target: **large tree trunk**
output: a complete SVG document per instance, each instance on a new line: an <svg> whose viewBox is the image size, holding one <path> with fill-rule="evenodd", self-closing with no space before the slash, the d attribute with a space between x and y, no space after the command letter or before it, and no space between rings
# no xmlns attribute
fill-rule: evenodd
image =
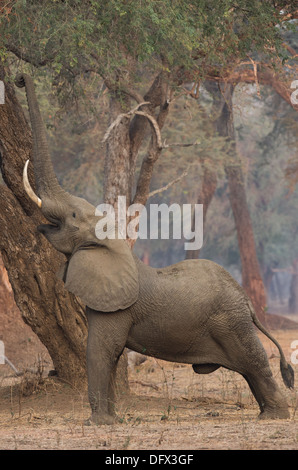
<svg viewBox="0 0 298 470"><path fill-rule="evenodd" d="M125 196L127 200L127 205L129 205L131 196L130 179L130 159L131 145L129 133L130 121L130 117L124 117L118 125L113 131L107 143L105 160L104 177L104 202L110 204L116 208L118 196ZM122 98L121 100L117 95L111 93L110 102L110 125L119 115L128 111L130 100Z"/></svg>
<svg viewBox="0 0 298 470"><path fill-rule="evenodd" d="M5 104L0 106L0 135L1 169L4 180L6 184L1 186L0 197L0 248L4 264L8 272L16 303L20 310L24 320L32 329L47 348L51 357L58 376L70 383L79 386L85 384L86 380L85 353L87 333L87 325L83 307L78 300L64 289L63 283L56 278L56 273L63 259L36 230L36 226L42 222L42 216L40 212L26 196L23 189L22 178L23 167L26 160L31 157L32 147L31 132L21 107L16 97L14 86L6 81L4 69L0 66L0 78L5 84Z"/></svg>
<svg viewBox="0 0 298 470"><path fill-rule="evenodd" d="M246 197L245 184L242 169L241 161L237 152L235 140L235 134L233 116L233 105L232 101L233 91L233 86L227 83L223 89L217 91L217 98L221 103L221 111L217 119L217 129L220 136L227 137L230 144L229 160L225 167L228 180L229 190L229 196L237 231L237 235L242 269L242 285L252 301L259 319L265 324L266 294L258 260L257 257L253 229Z"/></svg>
<svg viewBox="0 0 298 470"><path fill-rule="evenodd" d="M244 181L240 161L238 165L232 166L228 166L226 170L228 178L230 195L229 195L235 221L242 268L242 285L252 300L259 319L265 324L265 318L266 296L264 285L257 257L252 224L246 198Z"/></svg>
<svg viewBox="0 0 298 470"><path fill-rule="evenodd" d="M117 215L118 204L117 206L118 196L126 196L126 210L131 203L146 204L154 165L161 152L156 145L156 139L153 134L150 142L148 152L143 161L135 192L134 193L136 163L139 150L149 126L147 117L138 115L131 120L131 116L123 117L109 137L106 148L104 183L104 202L112 205ZM161 73L156 78L142 101L150 102L141 110L152 116L155 108L160 105L160 110L157 121L160 130L163 126L168 112L168 106L164 106L166 92ZM119 115L127 113L130 107L130 101L129 96L121 95L112 92L110 99L110 125L116 120ZM117 370L117 386L118 394L129 393L127 370L127 356L125 351L120 360ZM135 240L127 238L128 245L133 249ZM127 217L127 224L131 219Z"/></svg>
<svg viewBox="0 0 298 470"><path fill-rule="evenodd" d="M56 274L65 257L58 253L36 230L37 225L43 222L41 211L29 200L23 188L22 173L26 160L30 158L29 177L32 187L35 187L33 173L34 163L31 132L15 93L15 87L6 80L4 67L0 67L0 80L5 81L5 105L0 105L0 136L1 170L5 185L1 185L0 202L1 206L0 217L0 248L4 264L8 272L16 303L21 312L22 318L32 329L47 348L59 377L77 386L86 382L85 354L87 335L87 323L83 306L77 298L65 290L63 282L57 279ZM133 197L134 174L137 155L142 141L149 127L147 118L136 116L133 120L124 118L119 125L116 132L108 142L105 170L105 202L116 204L118 195L126 196L129 205ZM162 80L158 75L144 99L151 102L145 109L147 113L152 114L154 109L162 104ZM111 100L111 121L121 112L127 112L129 101L113 94ZM120 388L127 390L127 381L126 362L124 357L118 373ZM166 114L163 108L160 112L160 127L162 127ZM122 106L125 101L125 110Z"/></svg>

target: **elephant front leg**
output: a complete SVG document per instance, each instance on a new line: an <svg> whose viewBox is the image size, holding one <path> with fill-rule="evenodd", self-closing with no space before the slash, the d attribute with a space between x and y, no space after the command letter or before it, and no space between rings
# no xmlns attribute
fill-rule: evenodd
<svg viewBox="0 0 298 470"><path fill-rule="evenodd" d="M88 396L92 414L88 424L94 423L95 424L113 424L116 422L114 396L111 392L110 386L113 367L107 364L103 367L99 367L98 361L87 358L88 380Z"/></svg>
<svg viewBox="0 0 298 470"><path fill-rule="evenodd" d="M115 412L115 374L120 355L123 351L126 343L127 333L130 327L130 323L126 321L123 315L100 313L87 309L88 324L87 359L88 387L88 395L92 413L90 421L96 424L112 424L118 421Z"/></svg>
<svg viewBox="0 0 298 470"><path fill-rule="evenodd" d="M115 395L114 391L115 375L115 371L118 360L118 356L115 349L112 345L108 346L104 346L104 339L98 337L91 332L88 336L87 351L87 363L88 385L88 396L92 414L88 424L92 423L97 424L113 424L116 422L115 409Z"/></svg>

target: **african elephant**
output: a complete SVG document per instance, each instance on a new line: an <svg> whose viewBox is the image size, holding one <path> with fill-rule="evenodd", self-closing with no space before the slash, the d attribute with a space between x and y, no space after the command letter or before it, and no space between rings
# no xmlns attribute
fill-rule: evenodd
<svg viewBox="0 0 298 470"><path fill-rule="evenodd" d="M27 163L24 170L24 183L27 193L38 205L49 223L41 225L37 228L57 250L65 254L67 261L61 272L66 288L85 303L88 322L87 362L89 400L92 412L91 421L97 424L114 424L116 417L114 407L114 378L117 362L125 347L140 353L169 361L192 364L194 371L200 374L208 374L222 367L238 372L245 378L260 408L260 418L289 418L288 406L272 374L266 353L257 335L255 326L274 342L280 352L280 368L285 385L292 389L294 382L293 368L287 362L279 344L262 325L257 318L250 300L240 285L219 265L208 260L186 260L162 269L155 269L145 264L138 259L123 239L98 239L95 234L95 226L98 220L93 206L83 199L75 197L64 191L59 184L53 169L47 144L45 130L40 113L31 78L24 74L17 76L16 84L26 90L34 142L33 147L36 193L32 190L27 177Z"/></svg>

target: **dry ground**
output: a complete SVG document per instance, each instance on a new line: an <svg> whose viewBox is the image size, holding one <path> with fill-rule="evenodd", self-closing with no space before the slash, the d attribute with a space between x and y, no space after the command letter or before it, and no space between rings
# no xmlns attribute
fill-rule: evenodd
<svg viewBox="0 0 298 470"><path fill-rule="evenodd" d="M37 374L16 379L12 377L12 370L6 365L0 366L0 449L32 450L44 449L155 450L237 449L244 450L268 449L291 450L298 449L298 425L297 392L287 390L283 385L279 370L279 358L275 347L265 336L259 335L267 352L276 379L285 393L290 407L291 418L287 420L263 421L257 419L258 408L243 378L238 374L222 369L206 376L194 374L190 366L169 363L149 358L145 363L128 372L132 392L130 397L123 398L118 405L118 414L122 419L122 423L110 426L85 426L85 421L89 416L89 407L86 393L75 390L54 378L49 378L45 375L51 366L43 348L39 351L44 355L45 367L44 376L38 385L36 378ZM298 330L278 330L273 332L283 348L289 361L293 352L291 342L298 339ZM31 367L36 367L33 351L39 350L40 345L31 346L35 340L30 339L30 348L25 338L22 351L16 351L15 361L22 356L31 359ZM298 379L298 365L293 365L296 375L296 384ZM27 390L31 383L32 390Z"/></svg>

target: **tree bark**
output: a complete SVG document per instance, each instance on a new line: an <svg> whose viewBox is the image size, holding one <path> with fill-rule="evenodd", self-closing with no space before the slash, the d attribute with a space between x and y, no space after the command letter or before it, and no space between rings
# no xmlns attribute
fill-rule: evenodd
<svg viewBox="0 0 298 470"><path fill-rule="evenodd" d="M104 185L104 202L112 205L117 215L117 206L118 196L126 196L126 209L133 202L145 205L148 197L150 183L154 165L161 152L156 145L156 137L152 136L147 155L144 159L135 194L134 189L136 163L139 150L149 126L147 118L138 114L131 121L129 117L124 117L110 135L106 147ZM165 106L165 86L162 79L163 74L158 74L142 101L150 103L141 109L151 116L157 106L161 107L157 121L158 126L161 130L168 113L168 106ZM121 114L125 114L130 108L131 94L125 92L120 94L111 90L110 105L110 125ZM120 359L117 371L117 388L118 396L129 392L127 369L127 356L125 351ZM127 238L127 243L132 249L135 241ZM142 96L137 99L141 101ZM130 221L129 216L126 223Z"/></svg>
<svg viewBox="0 0 298 470"><path fill-rule="evenodd" d="M113 131L107 143L106 150L104 174L104 202L110 204L115 208L117 205L117 200L118 196L125 196L127 199L127 204L130 205L130 191L131 193L129 173L130 175L130 138L129 133L130 121L130 117L124 117ZM119 99L115 94L111 94L110 103L110 124L115 120L117 116L128 110L130 101L126 98Z"/></svg>
<svg viewBox="0 0 298 470"><path fill-rule="evenodd" d="M1 171L5 185L1 185L0 202L1 206L0 217L0 249L13 291L15 300L23 319L32 329L47 348L59 377L78 387L86 382L86 372L85 355L87 336L87 323L83 306L78 298L66 291L63 282L57 279L56 274L65 257L58 253L36 230L37 225L44 222L42 214L28 198L23 188L22 173L26 160L30 158L29 177L32 187L35 188L33 173L32 142L31 132L22 109L16 97L15 86L7 81L4 68L0 65L0 78L5 84L5 104L0 106L0 137ZM105 170L105 201L115 205L118 195L125 195L129 205L133 196L133 183L137 154L148 127L148 119L137 115L132 122L124 118L117 127L117 131L108 142L107 147ZM161 80L157 77L145 97L151 101L146 111L151 114L161 101ZM123 110L123 104L126 112L130 101L113 93L111 100L111 120ZM127 380L126 361L123 357L118 371L119 391L127 391Z"/></svg>
<svg viewBox="0 0 298 470"><path fill-rule="evenodd" d="M14 295L15 300L23 319L32 329L47 348L51 357L58 376L62 379L78 387L86 384L85 352L87 333L87 323L83 307L78 299L64 289L63 283L56 278L56 273L64 259L63 255L58 254L36 230L36 226L42 222L42 215L24 193L22 181L22 172L25 161L31 157L32 146L31 133L23 112L15 94L14 86L7 81L3 67L0 67L0 78L5 84L5 104L0 106L0 136L1 170L6 185L1 185L0 198L0 248L4 264L7 270Z"/></svg>

